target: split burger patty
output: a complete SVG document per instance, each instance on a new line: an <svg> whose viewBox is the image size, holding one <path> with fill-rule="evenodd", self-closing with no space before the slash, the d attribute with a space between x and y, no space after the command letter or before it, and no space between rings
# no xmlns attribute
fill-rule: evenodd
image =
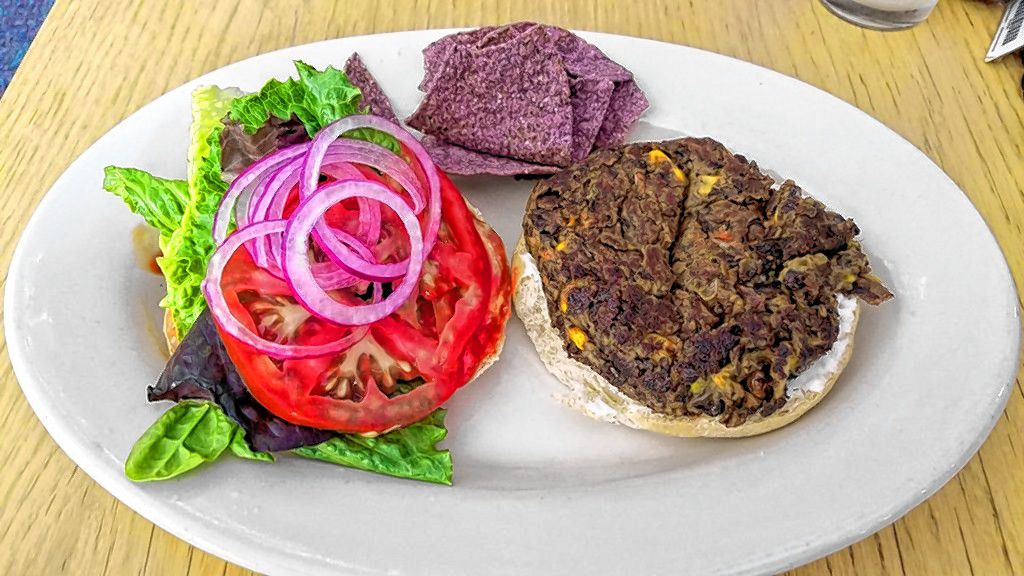
<svg viewBox="0 0 1024 576"><path fill-rule="evenodd" d="M787 382L828 352L839 335L838 294L876 305L893 297L874 275L856 237L860 233L853 221L827 209L789 180L779 186L744 157L735 155L715 140L688 138L658 143L640 143L600 152L536 185L524 219L524 241L539 270L552 327L562 335L567 355L592 369L628 397L657 413L676 418L709 416L728 427L740 426L756 415L767 418L787 403Z"/></svg>

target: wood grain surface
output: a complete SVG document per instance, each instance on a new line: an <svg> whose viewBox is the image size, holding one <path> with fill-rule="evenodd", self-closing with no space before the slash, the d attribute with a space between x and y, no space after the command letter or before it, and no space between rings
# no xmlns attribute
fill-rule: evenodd
<svg viewBox="0 0 1024 576"><path fill-rule="evenodd" d="M626 34L700 47L766 66L825 89L873 115L920 147L963 188L992 228L1008 258L1019 287L1024 285L1024 161L1024 101L1020 95L1021 63L1016 56L988 65L981 61L1000 16L1000 7L970 0L943 0L927 23L909 32L881 33L863 30L834 19L814 0L644 0L640 1L456 0L196 1L58 0L0 104L0 268L5 276L16 240L39 199L67 165L114 124L160 94L196 76L242 58L292 45L342 36L412 29L479 25L531 19L573 28ZM169 535L115 500L83 473L52 442L23 398L0 340L0 574L248 574ZM977 456L941 491L892 525L850 547L792 572L799 575L826 574L1024 574L1024 395L1019 377L1007 410Z"/></svg>

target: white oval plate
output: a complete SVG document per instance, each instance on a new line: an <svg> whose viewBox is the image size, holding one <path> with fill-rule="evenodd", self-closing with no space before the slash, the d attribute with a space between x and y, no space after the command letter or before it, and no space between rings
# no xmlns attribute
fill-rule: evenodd
<svg viewBox="0 0 1024 576"><path fill-rule="evenodd" d="M178 480L138 486L125 479L122 466L133 441L167 406L146 404L144 391L165 364L158 333L160 281L135 265L129 236L139 219L100 187L104 165L138 166L163 176L184 177L191 89L209 83L255 90L271 77L289 77L293 59L339 67L354 50L360 52L402 113L410 113L418 101L422 47L448 31L424 31L332 40L266 54L216 70L153 101L106 134L68 168L42 201L18 245L7 283L5 323L10 355L25 394L46 428L72 459L112 494L173 535L239 564L273 574L667 573L672 572L750 574L781 570L836 550L892 522L947 481L981 445L1004 406L1017 364L1019 332L1015 292L1003 256L982 220L952 180L913 146L862 112L806 84L750 64L687 47L603 34L584 35L633 72L653 103L635 137L687 134L713 136L772 171L795 180L827 204L857 221L876 269L898 297L882 307L865 309L853 359L831 396L801 420L775 433L745 440L676 440L592 421L552 401L554 387L517 319L512 320L502 361L450 403L450 441L456 467L454 488L397 480L285 456L273 465L227 458ZM459 183L511 247L517 237L530 184L506 178L465 179Z"/></svg>

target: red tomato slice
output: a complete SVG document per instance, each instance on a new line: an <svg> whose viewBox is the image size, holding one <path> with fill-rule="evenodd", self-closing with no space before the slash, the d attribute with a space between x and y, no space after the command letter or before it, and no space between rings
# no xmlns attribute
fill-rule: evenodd
<svg viewBox="0 0 1024 576"><path fill-rule="evenodd" d="M510 311L511 278L503 244L495 232L472 213L454 184L441 174L442 223L436 245L425 262L416 293L398 311L371 326L366 336L340 355L280 361L271 358L220 331L230 357L253 396L275 415L296 424L353 433L381 433L422 420L468 382L501 344ZM295 301L287 284L257 267L245 250L238 250L224 271L222 287L232 313L267 339L298 344L314 344L334 341L353 330L311 315ZM378 258L402 259L407 246L389 209L382 210L382 242L375 251ZM338 295L352 302L368 289L365 285ZM355 207L339 205L330 220L342 218Z"/></svg>

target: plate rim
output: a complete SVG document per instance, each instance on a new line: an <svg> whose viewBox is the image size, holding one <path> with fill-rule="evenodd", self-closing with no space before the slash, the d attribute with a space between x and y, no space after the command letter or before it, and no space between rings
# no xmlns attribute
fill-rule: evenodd
<svg viewBox="0 0 1024 576"><path fill-rule="evenodd" d="M176 522L172 511L134 484L122 489L117 471L111 473L102 460L90 457L85 443L80 441L74 430L47 401L38 386L24 384L32 373L14 318L18 314L13 303L20 299L14 287L19 284L28 249L24 240L39 225L40 215L55 199L51 192L65 176L72 165L95 148L98 142L145 110L180 92L202 84L225 68L303 48L326 45L345 40L414 35L442 36L471 28L438 28L344 36L288 46L227 63L170 89L128 114L98 137L90 146L68 162L37 204L19 236L8 268L4 297L4 333L13 373L22 392L40 423L65 455L111 495L149 521L187 543L235 564L264 573L293 572L298 558L269 549L257 557L236 553L218 539L203 539L184 523ZM762 555L731 573L750 574L781 571L816 560L866 538L899 519L933 495L944 486L970 461L987 439L1005 410L1022 359L1021 322L1019 291L1002 247L988 222L968 195L934 160L906 138L865 111L823 89L788 74L731 56L692 46L648 38L594 31L572 29L588 39L601 38L637 41L698 52L707 57L727 59L810 89L857 113L875 127L886 131L925 159L957 190L983 225L1001 257L1001 272L1012 295L1014 326L1013 337L1016 354L1007 364L1006 383L988 420L962 453L909 499L894 509L864 516L857 529L831 532L812 543L801 543L798 550Z"/></svg>

